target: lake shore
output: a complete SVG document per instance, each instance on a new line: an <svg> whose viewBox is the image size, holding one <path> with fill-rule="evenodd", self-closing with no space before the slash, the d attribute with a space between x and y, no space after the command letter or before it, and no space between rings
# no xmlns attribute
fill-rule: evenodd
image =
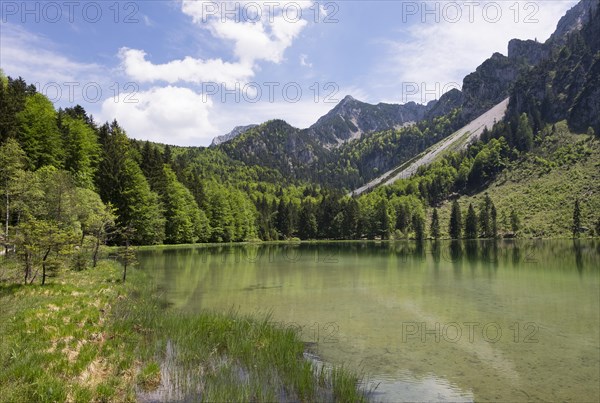
<svg viewBox="0 0 600 403"><path fill-rule="evenodd" d="M146 274L138 270L129 271L127 283L120 282L122 268L114 262L102 261L97 268L78 272L61 270L46 286L0 283L0 358L2 365L0 376L4 399L17 402L38 401L132 401L181 399L192 396L208 401L225 400L239 401L310 400L362 401L367 399L358 389L359 378L342 368L320 368L304 356L306 346L292 330L279 328L266 317L261 318L239 315L233 311L225 314L206 312L192 316L181 314L171 309ZM11 270L3 264L3 273Z"/></svg>

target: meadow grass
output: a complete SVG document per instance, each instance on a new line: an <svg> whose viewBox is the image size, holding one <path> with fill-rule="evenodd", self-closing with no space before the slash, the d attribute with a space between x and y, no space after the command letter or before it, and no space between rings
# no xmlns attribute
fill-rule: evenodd
<svg viewBox="0 0 600 403"><path fill-rule="evenodd" d="M485 190L475 194L463 196L459 199L464 219L469 203L473 203L474 207L479 208L487 191L494 202L498 212L498 224L501 232L511 232L509 216L513 209L520 216L521 228L516 235L521 238L572 238L572 222L575 200L579 199L581 207L582 226L589 229L580 237L589 237L600 216L600 142L592 136L585 134L572 134L564 121L555 124L555 132L548 134L535 148L532 153L521 157L511 163ZM452 202L446 201L439 209L442 236L447 237L448 225Z"/></svg>
<svg viewBox="0 0 600 403"><path fill-rule="evenodd" d="M5 281L0 282L0 382L2 386L2 401L20 402L91 401L168 401L179 400L212 401L364 401L367 397L359 390L360 378L342 368L323 368L305 358L305 346L293 329L285 329L273 324L268 315L262 318L239 315L235 312L221 313L209 312L191 315L173 310L153 284L149 276L140 270L132 270L126 283L120 282L122 268L115 262L102 261L97 268L78 272L62 271L45 286L17 284ZM5 262L0 267L3 273L11 270Z"/></svg>

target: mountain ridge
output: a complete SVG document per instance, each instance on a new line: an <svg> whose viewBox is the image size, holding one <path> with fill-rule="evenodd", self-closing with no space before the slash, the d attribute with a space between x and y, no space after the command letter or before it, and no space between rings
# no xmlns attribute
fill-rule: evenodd
<svg viewBox="0 0 600 403"><path fill-rule="evenodd" d="M423 119L429 110L434 107L437 101L431 101L426 105L410 102L403 104L392 104L384 103L372 104L360 101L349 95L347 95L328 112L320 118L307 129L297 129L306 131L318 142L328 148L334 148L345 142L355 139L373 132L401 127L405 125L415 123ZM217 146L229 141L258 126L254 125L237 126L230 132L224 135L216 136L210 146ZM263 123L280 119L275 118Z"/></svg>

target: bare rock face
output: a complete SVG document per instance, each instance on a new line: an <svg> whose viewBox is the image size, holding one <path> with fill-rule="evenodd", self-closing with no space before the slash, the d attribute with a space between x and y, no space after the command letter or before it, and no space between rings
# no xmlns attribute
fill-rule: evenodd
<svg viewBox="0 0 600 403"><path fill-rule="evenodd" d="M443 116L449 113L453 110L462 106L464 101L464 96L462 92L455 88L443 94L437 102L428 104L428 106L431 104L430 109L427 113L425 117L426 119L430 119L438 117Z"/></svg>
<svg viewBox="0 0 600 403"><path fill-rule="evenodd" d="M567 42L567 38L570 33L581 30L584 24L588 23L591 17L598 7L598 0L582 0L567 12L559 21L555 31L548 40L547 43L559 46L563 45Z"/></svg>
<svg viewBox="0 0 600 403"><path fill-rule="evenodd" d="M519 79L511 93L509 111L511 115L526 112L533 116L538 116L546 122L555 122L566 118L573 131L584 132L591 126L597 133L600 128L600 61L600 11L599 7L588 8L590 2L583 0L563 17L559 26L560 32L567 32L563 45L554 45L554 54L547 62L541 63ZM560 43L558 35L553 35L555 43ZM564 28L568 26L573 29Z"/></svg>
<svg viewBox="0 0 600 403"><path fill-rule="evenodd" d="M494 53L491 57L481 64L475 71L464 78L462 88L464 99L462 114L464 121L468 121L497 104L508 96L511 84L515 82L520 72L520 66L518 62L499 53Z"/></svg>
<svg viewBox="0 0 600 403"><path fill-rule="evenodd" d="M544 60L549 58L551 54L551 47L545 44L532 40L526 40L512 39L508 45L508 58L515 61L519 64L525 64L535 66Z"/></svg>
<svg viewBox="0 0 600 403"><path fill-rule="evenodd" d="M334 147L349 140L359 138L365 134L400 127L406 124L422 120L427 112L434 104L423 105L410 102L403 105L381 103L374 105L359 101L348 95L337 105L308 129L308 133L320 143Z"/></svg>
<svg viewBox="0 0 600 403"><path fill-rule="evenodd" d="M232 131L224 135L218 136L213 139L211 146L216 146L225 142L229 141L251 129L257 126L256 124L251 124L253 125L239 126L235 127Z"/></svg>

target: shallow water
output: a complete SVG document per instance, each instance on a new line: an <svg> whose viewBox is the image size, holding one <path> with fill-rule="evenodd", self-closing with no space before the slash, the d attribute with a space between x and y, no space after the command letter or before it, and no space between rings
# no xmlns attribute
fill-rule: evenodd
<svg viewBox="0 0 600 403"><path fill-rule="evenodd" d="M600 243L592 241L502 241L494 242L450 243L375 242L283 245L247 245L146 250L139 254L140 266L151 272L170 300L179 309L192 312L204 309L223 311L234 309L242 313L271 313L274 322L299 328L303 340L317 343L320 358L335 364L344 364L367 375L371 386L378 385L372 397L379 401L514 401L549 400L598 401L600 394Z"/></svg>

